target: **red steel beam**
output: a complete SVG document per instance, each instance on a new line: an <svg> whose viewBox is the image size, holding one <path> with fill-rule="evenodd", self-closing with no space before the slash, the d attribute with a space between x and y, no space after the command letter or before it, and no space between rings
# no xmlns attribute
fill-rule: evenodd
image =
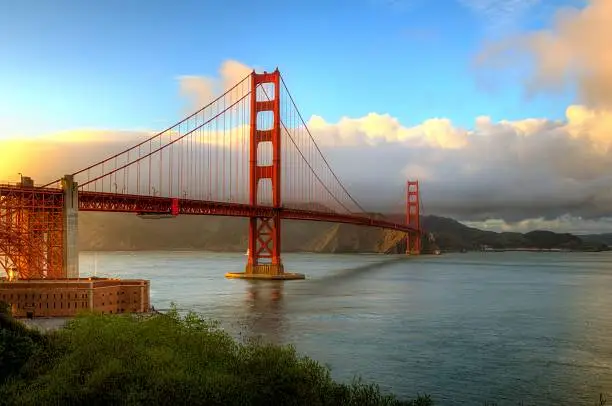
<svg viewBox="0 0 612 406"><path fill-rule="evenodd" d="M408 232L418 231L413 227L383 220L367 218L359 215L340 214L285 208L276 208L268 206L253 206L244 204L182 199L178 199L179 208L179 214L188 215L203 215L230 216L250 218L257 217L272 217L277 211L283 219L329 222L361 225ZM176 198L154 197L147 197L136 195L127 195L111 193L79 191L79 211L97 211L135 213L172 214L172 203Z"/></svg>
<svg viewBox="0 0 612 406"><path fill-rule="evenodd" d="M204 215L229 216L250 218L257 217L271 217L278 211L282 219L328 222L350 224L375 227L406 232L415 232L420 231L413 227L383 220L367 218L359 215L329 213L325 212L284 208L277 208L266 206L253 206L245 204L216 202L184 199L178 199L178 213L184 215ZM136 213L167 214L171 215L173 211L173 202L177 198L172 198L98 192L79 191L79 211L86 211ZM6 196L10 193L32 193L48 195L51 199L62 197L62 191L57 189L44 189L38 188L34 190L12 185L0 185L0 196Z"/></svg>

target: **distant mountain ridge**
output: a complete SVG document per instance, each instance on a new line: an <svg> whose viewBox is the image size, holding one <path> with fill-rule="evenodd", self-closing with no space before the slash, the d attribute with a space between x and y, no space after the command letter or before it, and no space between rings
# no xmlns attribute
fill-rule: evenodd
<svg viewBox="0 0 612 406"><path fill-rule="evenodd" d="M608 250L607 245L600 242L595 239L585 240L578 236L568 233L556 233L551 231L537 230L525 233L511 232L496 232L482 230L466 226L453 219L435 216L425 216L422 221L423 229L434 234L435 238L441 249L449 251L462 250L477 250L487 247L493 249L517 249L521 248L542 249L558 249L580 251L593 251Z"/></svg>
<svg viewBox="0 0 612 406"><path fill-rule="evenodd" d="M604 245L612 247L612 233L603 233L601 234L597 234L579 235L580 238L586 243L598 245Z"/></svg>
<svg viewBox="0 0 612 406"><path fill-rule="evenodd" d="M79 216L79 246L81 250L104 251L171 250L198 250L244 252L247 246L247 219L228 217L196 216L179 216L173 219L147 220L128 214L81 212ZM592 236L580 237L570 234L561 234L548 231L534 231L527 233L499 233L468 227L452 219L436 216L424 216L421 221L423 229L432 234L435 242L424 240L424 251L431 251L438 248L444 251L478 250L485 246L495 249L508 249L519 248L585 250L591 251L608 249L607 244ZM317 252L340 253L370 252L375 253L395 253L405 251L405 238L402 232L343 224L299 221L284 221L282 233L282 250L286 252ZM401 216L387 216L396 221L402 221ZM612 243L612 233L609 237Z"/></svg>

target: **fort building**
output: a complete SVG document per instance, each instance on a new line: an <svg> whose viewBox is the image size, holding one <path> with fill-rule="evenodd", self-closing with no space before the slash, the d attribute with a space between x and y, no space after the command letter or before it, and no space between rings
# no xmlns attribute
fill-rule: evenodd
<svg viewBox="0 0 612 406"><path fill-rule="evenodd" d="M0 279L0 302L8 303L14 317L71 317L82 311L96 311L104 314L143 313L148 312L150 307L149 288L149 281L140 279L93 278L41 279L17 280Z"/></svg>

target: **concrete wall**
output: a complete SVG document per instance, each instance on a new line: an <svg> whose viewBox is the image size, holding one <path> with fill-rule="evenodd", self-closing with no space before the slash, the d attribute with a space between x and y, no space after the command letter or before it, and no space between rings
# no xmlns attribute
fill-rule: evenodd
<svg viewBox="0 0 612 406"><path fill-rule="evenodd" d="M62 181L62 188L64 192L64 206L63 217L64 239L64 253L63 264L65 277L70 278L79 278L78 230L78 185L74 180L72 175L65 175Z"/></svg>

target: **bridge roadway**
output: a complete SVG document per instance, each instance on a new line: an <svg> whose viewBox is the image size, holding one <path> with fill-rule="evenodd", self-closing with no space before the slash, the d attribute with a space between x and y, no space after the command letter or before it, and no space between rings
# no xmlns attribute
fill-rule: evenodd
<svg viewBox="0 0 612 406"><path fill-rule="evenodd" d="M254 206L245 204L151 196L146 196L105 192L79 191L79 211L112 212L167 215L172 213L173 202L178 201L178 214L189 215L203 215L245 217L270 217L279 212L281 219L329 222L359 225L408 232L418 232L415 228L407 225L390 222L385 220L350 214L341 214L318 211L288 208L284 207L276 208L269 206ZM25 200L34 199L48 199L54 195L62 196L63 192L61 189L49 188L27 188L11 185L0 185L0 196L19 196Z"/></svg>

